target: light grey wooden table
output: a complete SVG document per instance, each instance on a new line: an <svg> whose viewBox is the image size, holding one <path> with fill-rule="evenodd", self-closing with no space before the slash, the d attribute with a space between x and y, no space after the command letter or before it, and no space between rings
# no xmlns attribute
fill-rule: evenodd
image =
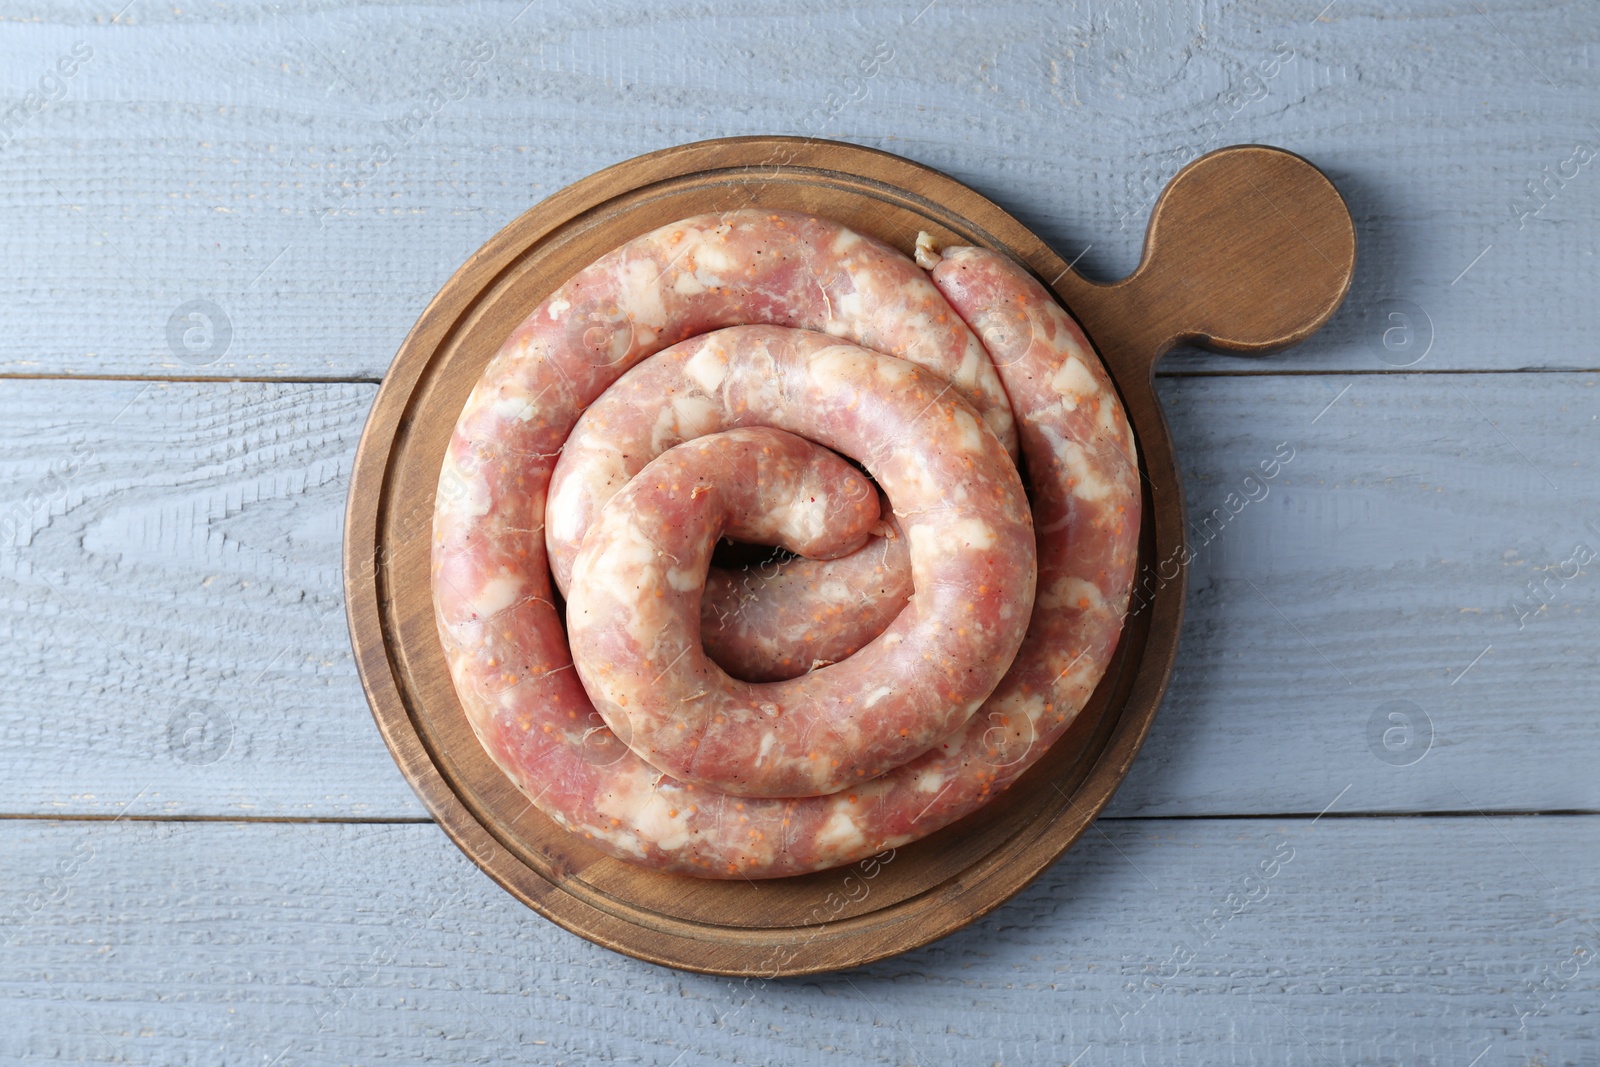
<svg viewBox="0 0 1600 1067"><path fill-rule="evenodd" d="M0 11L0 627L0 1062L247 1065L424 1063L1542 1065L1600 1063L1600 616L1600 302L1595 287L1600 194L1600 8L1588 2L1305 0L995 4L789 0L751 3L198 3L8 0ZM1350 201L1362 248L1348 305L1302 349L1263 362L1179 353L1161 380L1196 519L1225 505L1261 459L1293 450L1265 496L1201 534L1178 672L1149 744L1107 815L1041 882L982 922L926 949L849 974L755 984L664 971L593 947L527 911L480 874L427 818L373 728L348 651L339 584L340 521L352 451L386 363L432 293L479 243L538 199L611 162L696 138L772 131L832 137L892 150L956 175L1014 212L1093 277L1131 270L1154 194L1184 161L1227 142L1277 143L1322 165Z"/></svg>

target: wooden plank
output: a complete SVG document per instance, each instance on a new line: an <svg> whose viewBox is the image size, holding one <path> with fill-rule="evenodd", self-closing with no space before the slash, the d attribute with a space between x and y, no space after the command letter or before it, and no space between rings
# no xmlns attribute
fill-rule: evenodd
<svg viewBox="0 0 1600 1067"><path fill-rule="evenodd" d="M1110 810L1119 815L1314 813L1347 784L1344 811L1600 809L1600 786L1586 769L1600 752L1592 695L1600 680L1592 649L1600 586L1571 560L1579 542L1598 552L1600 460L1580 443L1600 414L1595 375L1521 375L1513 392L1504 376L1169 378L1161 389L1186 477L1195 563L1177 676L1146 748ZM337 570L344 481L373 387L348 385L8 381L0 385L0 517L19 532L0 556L6 654L0 666L0 813L419 818L423 812L382 747L356 681L343 622ZM1287 449L1273 479L1257 479Z"/></svg>
<svg viewBox="0 0 1600 1067"><path fill-rule="evenodd" d="M1586 732L1590 664L1583 650L1594 635L1597 590L1582 561L1600 549L1594 461L1577 442L1580 425L1599 416L1594 376L1526 376L1515 382L1494 375L1260 379L1242 390L1234 378L1169 381L1162 391L1187 477L1191 547L1197 552L1177 680L1153 735L1112 810L1120 814L1178 814L1190 803L1220 811L1262 788L1297 811L1320 811L1318 799L1351 784L1347 805L1368 811L1596 808L1600 792L1566 743ZM1488 768L1503 759L1567 783L1553 790L1521 787ZM1294 455L1273 481L1252 489L1245 475L1286 446Z"/></svg>
<svg viewBox="0 0 1600 1067"><path fill-rule="evenodd" d="M10 535L0 557L7 649L0 706L6 765L15 768L0 811L194 813L422 816L422 809L400 778L374 729L351 664L339 587L338 545L349 461L374 390L371 386L12 381L0 388L8 435L0 449L1 519Z"/></svg>
<svg viewBox="0 0 1600 1067"><path fill-rule="evenodd" d="M809 133L889 149L950 172L996 199L1092 276L1109 279L1132 269L1155 193L1184 161L1222 144L1261 140L1303 153L1327 170L1351 203L1362 256L1348 308L1284 367L1382 370L1421 354L1420 368L1588 368L1600 309L1587 297L1597 178L1577 153L1600 145L1594 18L1583 0L1476 11L1434 1L1394 13L1381 3L1343 0L1318 20L1262 3L1000 5L975 24L956 6L824 1L747 6L736 19L689 3L616 3L603 12L500 0L416 30L417 9L346 2L308 6L271 4L175 10L137 5L111 25L112 5L57 10L1 36L7 96L19 97L64 62L74 67L55 100L0 131L0 256L28 267L0 278L0 371L33 373L377 378L430 296L475 247L538 199L599 168L656 148L707 137L756 133ZM1237 368L1239 359L1194 356L1176 365Z"/></svg>
<svg viewBox="0 0 1600 1067"><path fill-rule="evenodd" d="M1600 858L1592 847L1600 817L1105 821L1033 887L979 923L927 948L854 972L782 982L707 977L647 966L586 943L523 908L482 875L432 826L0 822L7 967L0 979L0 1060L209 1064L627 1062L667 1064L959 1063L1356 1065L1526 1063L1579 1066L1600 1058L1600 1009L1594 966L1600 947Z"/></svg>

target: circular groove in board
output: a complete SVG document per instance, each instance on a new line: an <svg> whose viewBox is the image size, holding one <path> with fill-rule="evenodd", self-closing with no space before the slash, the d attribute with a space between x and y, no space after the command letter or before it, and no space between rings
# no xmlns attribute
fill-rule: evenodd
<svg viewBox="0 0 1600 1067"><path fill-rule="evenodd" d="M402 772L447 833L501 886L551 920L599 944L651 962L720 974L777 976L856 966L925 944L977 919L1030 883L1084 831L1125 775L1160 703L1175 657L1183 599L1182 508L1177 469L1150 377L1157 358L1180 338L1232 351L1263 352L1302 340L1333 312L1347 287L1355 249L1348 214L1325 177L1296 156L1260 147L1225 149L1197 161L1174 179L1154 212L1144 262L1131 278L1110 287L1091 284L1011 216L963 184L911 161L855 145L751 136L658 151L598 172L543 201L495 235L445 284L408 335L378 393L357 453L347 511L344 559L351 640L374 717ZM1128 620L1116 655L1090 702L1052 749L1009 790L974 814L880 861L772 881L710 881L656 872L611 859L550 821L488 760L459 707L436 635L427 568L433 501L443 449L467 395L503 339L546 294L593 259L639 234L691 214L749 206L793 209L830 217L910 253L919 229L946 243L985 244L1023 261L1078 316L1112 375L1139 443L1144 499L1139 572L1173 558L1179 573L1151 590L1148 604ZM1248 217L1251 286L1198 308L1182 279L1185 259L1210 271L1240 235L1195 223L1195 200L1233 204L1232 227L1257 193L1264 202ZM1170 255L1155 246L1164 214L1180 219L1171 226ZM1280 274L1296 284L1289 299L1264 290Z"/></svg>

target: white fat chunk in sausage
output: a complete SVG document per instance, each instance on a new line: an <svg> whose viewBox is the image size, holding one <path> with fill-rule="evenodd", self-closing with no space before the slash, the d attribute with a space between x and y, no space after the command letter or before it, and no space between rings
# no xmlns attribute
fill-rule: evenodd
<svg viewBox="0 0 1600 1067"><path fill-rule="evenodd" d="M563 480L555 496L550 499L546 509L546 515L549 531L558 542L566 544L575 544L583 531L584 511L582 504L585 498L586 480L580 477L568 477Z"/></svg>
<svg viewBox="0 0 1600 1067"><path fill-rule="evenodd" d="M837 808L817 832L816 844L825 849L851 850L860 846L864 839L859 827L848 811Z"/></svg>
<svg viewBox="0 0 1600 1067"><path fill-rule="evenodd" d="M913 555L931 559L941 559L951 554L971 549L987 550L996 543L996 534L992 527L980 518L971 517L937 525L929 524L912 525L908 531Z"/></svg>
<svg viewBox="0 0 1600 1067"><path fill-rule="evenodd" d="M679 848L688 843L690 836L687 812L680 808L677 815L671 814L674 809L654 792L637 790L627 787L642 783L640 779L632 776L618 779L620 787L598 795L595 807L600 814L620 820L624 826L631 826L638 834L619 833L609 828L597 827L592 831L642 857L646 854L638 842L639 837L665 849Z"/></svg>
<svg viewBox="0 0 1600 1067"><path fill-rule="evenodd" d="M884 359L877 361L876 372L878 378L892 386L898 386L910 379L915 372L913 364L905 360L896 359Z"/></svg>
<svg viewBox="0 0 1600 1067"><path fill-rule="evenodd" d="M1021 717L1025 717L1030 724L1036 725L1045 713L1046 700L1043 695L1036 693L1025 695L1013 692L1006 697L995 701L990 714L999 713L1014 729Z"/></svg>
<svg viewBox="0 0 1600 1067"><path fill-rule="evenodd" d="M810 376L825 392L834 395L860 390L870 377L873 360L854 347L838 346L823 349L814 354L807 363L807 369Z"/></svg>
<svg viewBox="0 0 1600 1067"><path fill-rule="evenodd" d="M685 441L709 434L720 428L719 406L708 397L685 396L675 398L661 408L652 426L651 446L658 454Z"/></svg>
<svg viewBox="0 0 1600 1067"><path fill-rule="evenodd" d="M903 515L947 504L944 491L945 484L929 469L919 441L895 449L879 459L879 466L886 470L893 469L897 478L899 493L893 501L895 509Z"/></svg>
<svg viewBox="0 0 1600 1067"><path fill-rule="evenodd" d="M832 320L841 318L853 320L862 318L863 310L862 298L860 292L851 292L834 297L831 302Z"/></svg>
<svg viewBox="0 0 1600 1067"><path fill-rule="evenodd" d="M686 439L704 436L717 431L721 427L720 408L711 398L705 397L682 396L673 399L670 406Z"/></svg>
<svg viewBox="0 0 1600 1067"><path fill-rule="evenodd" d="M1058 460L1065 469L1074 495L1087 501L1094 502L1102 500L1116 491L1117 487L1101 475L1100 465L1094 462L1091 452L1077 441L1067 439L1058 429L1036 419L1036 424L1051 446ZM1109 449L1110 441L1099 441L1095 445L1102 450ZM1126 460L1128 454L1122 453Z"/></svg>
<svg viewBox="0 0 1600 1067"><path fill-rule="evenodd" d="M758 765L767 761L776 745L778 740L776 733L769 730L763 736L759 746L756 761Z"/></svg>
<svg viewBox="0 0 1600 1067"><path fill-rule="evenodd" d="M666 575L668 583L673 590L680 593L689 592L699 587L702 583L702 577L694 571L680 568L669 568Z"/></svg>
<svg viewBox="0 0 1600 1067"><path fill-rule="evenodd" d="M954 420L956 426L955 443L967 452L978 454L984 451L986 443L985 434L978 421L974 416L965 410L956 409Z"/></svg>
<svg viewBox="0 0 1600 1067"><path fill-rule="evenodd" d="M902 348L898 353L901 357L926 366L936 364L944 347L931 319L926 313L917 312L903 316L902 323L904 331ZM961 379L961 368L957 368L948 380L958 387L967 389L972 383Z"/></svg>
<svg viewBox="0 0 1600 1067"><path fill-rule="evenodd" d="M530 397L526 392L508 389L495 398L491 408L495 418L501 421L511 421L528 422L538 410L537 397Z"/></svg>
<svg viewBox="0 0 1600 1067"><path fill-rule="evenodd" d="M480 478L463 476L455 462L453 451L448 453L441 473L440 486L436 498L436 511L458 522L479 518L487 514L490 510L491 498L486 484Z"/></svg>
<svg viewBox="0 0 1600 1067"><path fill-rule="evenodd" d="M719 347L706 343L684 365L684 372L708 396L715 396L727 374L727 355Z"/></svg>
<svg viewBox="0 0 1600 1067"><path fill-rule="evenodd" d="M1058 690L1075 686L1082 686L1092 688L1098 683L1099 675L1095 670L1092 656L1084 655L1082 651L1069 654L1065 649L1050 665L1057 673L1053 685Z"/></svg>
<svg viewBox="0 0 1600 1067"><path fill-rule="evenodd" d="M667 314L662 299L659 268L651 261L639 260L627 264L622 273L618 304L634 323L653 331L658 331L666 324Z"/></svg>
<svg viewBox="0 0 1600 1067"><path fill-rule="evenodd" d="M831 251L837 256L843 257L850 250L862 242L861 236L853 231L846 229L841 229L831 244Z"/></svg>
<svg viewBox="0 0 1600 1067"><path fill-rule="evenodd" d="M658 586L661 582L655 547L640 540L630 532L627 536L602 536L607 546L601 564L590 568L592 602L606 597L617 603L630 603L637 588ZM623 612L628 635L642 647L650 647L660 634L659 627L644 612ZM598 532L592 530L591 539Z"/></svg>
<svg viewBox="0 0 1600 1067"><path fill-rule="evenodd" d="M1102 404L1097 421L1098 437L1094 444L1103 455L1107 448L1119 453L1125 461L1132 462L1135 450L1132 440L1125 423L1112 404Z"/></svg>
<svg viewBox="0 0 1600 1067"><path fill-rule="evenodd" d="M720 245L720 241L712 236L698 242L692 251L697 267L717 275L722 275L738 267Z"/></svg>
<svg viewBox="0 0 1600 1067"><path fill-rule="evenodd" d="M1051 379L1051 388L1063 398L1063 406L1066 411L1075 411L1081 401L1098 396L1101 390L1098 381L1085 364L1076 357L1068 356Z"/></svg>
<svg viewBox="0 0 1600 1067"><path fill-rule="evenodd" d="M523 585L523 579L518 575L503 572L481 584L472 599L473 609L480 619L489 618L509 607L517 601Z"/></svg>
<svg viewBox="0 0 1600 1067"><path fill-rule="evenodd" d="M1100 465L1094 462L1088 451L1076 441L1064 441L1058 453L1067 471L1074 495L1088 501L1100 501L1109 496L1116 488L1111 482L1102 476Z"/></svg>
<svg viewBox="0 0 1600 1067"><path fill-rule="evenodd" d="M828 504L827 498L813 497L806 500L796 499L781 509L780 527L785 534L796 541L808 541L820 538L825 533Z"/></svg>
<svg viewBox="0 0 1600 1067"><path fill-rule="evenodd" d="M830 578L818 586L816 591L819 598L824 602L830 604L839 604L854 601L855 597L849 586L844 582L835 578Z"/></svg>
<svg viewBox="0 0 1600 1067"><path fill-rule="evenodd" d="M1039 589L1036 594L1036 611L1040 606L1051 609L1076 608L1087 600L1088 610L1103 610L1105 605L1101 591L1095 583L1074 577L1063 577L1054 582L1049 589Z"/></svg>

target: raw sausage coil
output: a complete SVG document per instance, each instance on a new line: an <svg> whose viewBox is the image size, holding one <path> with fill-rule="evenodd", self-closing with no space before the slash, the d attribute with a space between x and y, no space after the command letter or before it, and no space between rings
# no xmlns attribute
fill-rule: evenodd
<svg viewBox="0 0 1600 1067"><path fill-rule="evenodd" d="M913 364L809 331L750 325L717 331L674 346L628 373L636 392L694 402L702 408L703 433L734 426L778 426L859 460L883 487L907 531L913 585L919 592L881 635L844 661L789 681L754 686L735 681L709 663L699 645L699 592L714 541L724 530L696 521L735 491L754 504L758 481L773 481L779 504L795 499L777 463L716 463L717 452L700 452L701 485L684 471L686 444L669 450L631 479L587 535L573 572L567 617L575 661L600 714L646 760L681 780L744 796L804 797L836 792L906 763L963 724L987 698L1015 655L1031 613L1035 560L1031 515L1016 469L998 440L944 382ZM861 478L859 497L872 508L859 533L877 520L876 495ZM814 489L790 510L821 510L829 496ZM640 514L650 511L654 536L641 529ZM610 390L587 413L613 406Z"/></svg>
<svg viewBox="0 0 1600 1067"><path fill-rule="evenodd" d="M550 295L508 339L467 402L446 453L436 505L433 574L438 627L462 707L488 753L544 813L617 857L710 877L777 877L836 866L916 839L974 810L1034 763L1088 699L1115 649L1130 589L1140 513L1135 444L1112 387L1076 325L1037 282L1006 258L980 249L949 249L929 273L881 243L809 215L749 210L685 220L641 237L597 261ZM701 597L712 540L723 530L839 559L798 559L755 576L714 573ZM845 654L774 666L786 635L760 627L805 613L815 622L802 644ZM775 685L753 685L722 672L739 658L766 662ZM818 446L831 446L878 478L895 510L886 516L859 473ZM569 592L569 623L584 675L574 668L550 572ZM593 405L591 423L631 424L635 436L572 432ZM908 695L884 716L862 705L884 685ZM796 703L775 702L777 730L759 697L787 686ZM1028 474L1028 500L1007 455L1018 451ZM694 707L686 718L663 706L662 695ZM709 680L721 698L703 701L694 687ZM654 671L666 649L683 658ZM663 615L653 603L683 593Z"/></svg>

